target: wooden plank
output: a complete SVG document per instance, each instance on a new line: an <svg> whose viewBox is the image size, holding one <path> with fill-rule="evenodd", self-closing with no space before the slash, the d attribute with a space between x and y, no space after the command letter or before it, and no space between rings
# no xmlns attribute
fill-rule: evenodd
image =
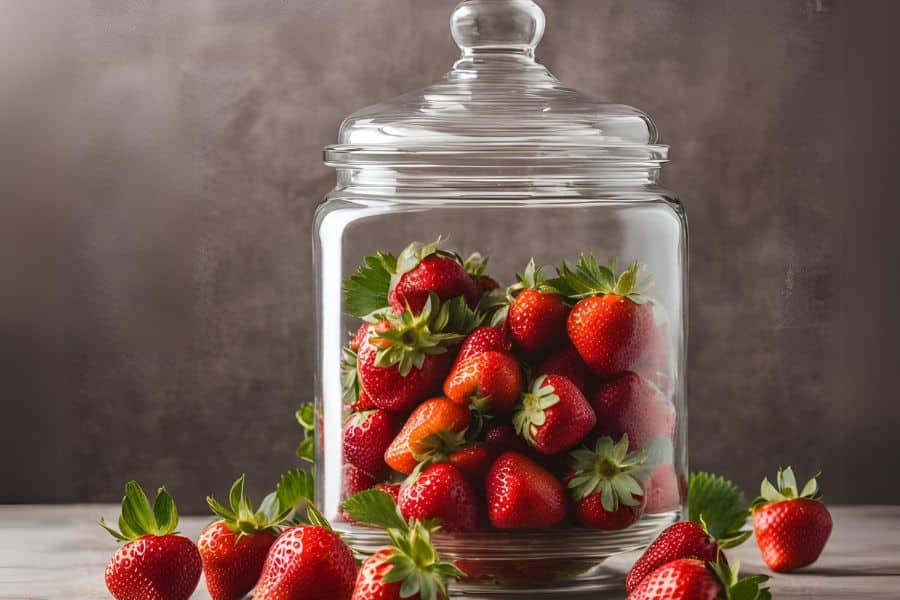
<svg viewBox="0 0 900 600"><path fill-rule="evenodd" d="M117 506L77 505L73 506L0 506L0 598L5 600L60 599L93 599L110 598L102 581L106 562L116 546L113 540L95 524L101 513L112 519L119 513ZM776 599L814 598L819 599L895 599L900 597L900 507L834 507L835 530L823 556L816 565L798 574L774 575L771 586ZM730 554L732 559L740 559L746 572L767 572L752 540ZM182 519L181 531L194 539L210 520L202 516ZM624 592L604 595L592 594L588 598L624 599ZM626 569L632 555L618 558L612 563ZM209 598L202 581L194 598Z"/></svg>

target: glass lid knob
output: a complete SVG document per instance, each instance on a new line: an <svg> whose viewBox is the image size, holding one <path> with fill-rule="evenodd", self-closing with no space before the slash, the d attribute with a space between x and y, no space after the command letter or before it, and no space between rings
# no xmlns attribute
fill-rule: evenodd
<svg viewBox="0 0 900 600"><path fill-rule="evenodd" d="M543 11L533 0L465 0L456 7L451 18L451 29L454 40L465 55L480 53L514 53L532 56L543 35L545 26L545 17Z"/></svg>

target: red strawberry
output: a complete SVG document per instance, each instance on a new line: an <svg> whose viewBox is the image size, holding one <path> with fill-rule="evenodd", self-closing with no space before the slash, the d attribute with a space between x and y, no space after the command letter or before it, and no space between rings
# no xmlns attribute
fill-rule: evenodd
<svg viewBox="0 0 900 600"><path fill-rule="evenodd" d="M634 372L625 372L616 379L600 384L591 399L591 404L597 416L597 433L617 438L627 434L631 443L631 450L643 447L652 439L662 437L673 439L676 419L674 407L653 384Z"/></svg>
<svg viewBox="0 0 900 600"><path fill-rule="evenodd" d="M519 282L510 288L510 294L516 294L510 303L506 317L507 326L516 348L530 354L544 353L554 349L565 343L565 327L569 309L558 292L548 284L540 268L536 267L533 258L528 264L523 275L518 276Z"/></svg>
<svg viewBox="0 0 900 600"><path fill-rule="evenodd" d="M600 377L612 377L632 368L643 355L653 328L653 310L642 294L637 281L639 266L637 262L615 279L614 267L600 266L592 255L583 255L573 272L565 262L558 268L558 277L550 283L571 299L579 299L568 316L566 325L569 337L584 361Z"/></svg>
<svg viewBox="0 0 900 600"><path fill-rule="evenodd" d="M798 486L792 469L789 467L778 472L776 489L766 478L762 483L760 496L753 504L753 524L755 536L765 562L774 572L787 572L813 564L819 557L825 546L832 530L833 523L830 513L822 502L816 478L809 480L801 490Z"/></svg>
<svg viewBox="0 0 900 600"><path fill-rule="evenodd" d="M439 250L440 238L429 245L415 242L406 247L397 258L395 270L392 275L388 298L390 305L398 314L409 308L413 314L418 314L424 306L430 294L434 292L441 301L446 301L452 298L462 296L470 308L474 308L480 297L480 291L474 280L466 271L458 256Z"/></svg>
<svg viewBox="0 0 900 600"><path fill-rule="evenodd" d="M351 598L356 577L356 564L351 550L334 531L325 526L313 526L302 525L286 529L273 544L266 559L261 576L253 596L258 600L347 600Z"/></svg>
<svg viewBox="0 0 900 600"><path fill-rule="evenodd" d="M374 486L377 483L378 479L362 469L346 462L343 466L343 493L344 497L349 497Z"/></svg>
<svg viewBox="0 0 900 600"><path fill-rule="evenodd" d="M628 452L629 443L626 435L617 443L607 436L598 440L594 450L581 449L570 452L572 471L566 482L573 498L575 515L578 522L584 526L609 531L623 529L636 521L643 512L645 501L643 488L635 477L637 470L645 461L645 452Z"/></svg>
<svg viewBox="0 0 900 600"><path fill-rule="evenodd" d="M106 568L105 577L106 586L112 595L119 600L141 600L147 598L173 600L186 600L192 595L199 581L202 568L200 555L194 543L188 538L173 534L178 522L178 513L172 498L164 488L159 489L153 507L137 482L130 481L126 484L119 523L121 531L117 531L107 526L101 516L100 524L119 541L127 542L111 558Z"/></svg>
<svg viewBox="0 0 900 600"><path fill-rule="evenodd" d="M405 598L428 600L443 600L448 597L447 580L464 576L453 564L442 562L431 541L432 534L437 528L428 529L419 521L406 522L399 513L396 505L388 495L372 489L344 502L343 508L353 516L355 520L387 529L393 545L381 549L363 562L356 581L352 600L399 600Z"/></svg>
<svg viewBox="0 0 900 600"><path fill-rule="evenodd" d="M471 357L487 351L494 351L508 353L511 349L512 344L504 330L499 327L482 326L477 328L468 335L461 345L456 360L457 364Z"/></svg>
<svg viewBox="0 0 900 600"><path fill-rule="evenodd" d="M494 351L486 351L456 363L444 383L444 393L450 399L467 407L471 405L480 411L499 416L508 416L523 390L523 377L519 363L511 354Z"/></svg>
<svg viewBox="0 0 900 600"><path fill-rule="evenodd" d="M453 452L463 447L465 440L465 433L471 422L471 415L467 407L457 404L446 398L440 397L425 401L414 410L383 456L387 464L396 471L407 474L411 473L419 463L424 461L437 462L444 461Z"/></svg>
<svg viewBox="0 0 900 600"><path fill-rule="evenodd" d="M497 450L487 445L481 445L461 449L449 455L448 462L468 477L470 481L475 482L480 486L483 482L493 462L497 455Z"/></svg>
<svg viewBox="0 0 900 600"><path fill-rule="evenodd" d="M498 452L503 452L509 450L513 450L522 453L528 452L530 448L526 442L516 434L515 430L512 425L504 423L492 424L485 430L484 437L484 443Z"/></svg>
<svg viewBox="0 0 900 600"><path fill-rule="evenodd" d="M690 521L675 524L664 530L633 566L626 579L626 589L631 592L653 571L674 560L686 558L727 562L721 550L739 545L749 537L750 533L743 530L748 513L742 494L735 484L721 477L700 472L691 474L688 510Z"/></svg>
<svg viewBox="0 0 900 600"><path fill-rule="evenodd" d="M716 561L719 553L719 546L708 534L702 526L694 522L686 521L677 523L664 530L656 540L651 544L629 572L625 582L626 590L630 592L634 590L646 576L660 567L668 563L681 558L693 558L705 561Z"/></svg>
<svg viewBox="0 0 900 600"><path fill-rule="evenodd" d="M635 366L633 370L643 375L657 385L663 393L667 395L671 392L670 359L669 325L667 316L664 309L659 303L650 301L651 306L654 317L654 323L643 354Z"/></svg>
<svg viewBox="0 0 900 600"><path fill-rule="evenodd" d="M505 529L551 527L561 522L566 516L567 505L564 488L558 479L549 472L521 453L509 451L500 455L492 466L486 480L486 491L489 519L495 527Z"/></svg>
<svg viewBox="0 0 900 600"><path fill-rule="evenodd" d="M648 514L655 514L677 509L682 503L681 487L673 465L671 463L658 465L650 472L645 486L645 496L648 502L644 511Z"/></svg>
<svg viewBox="0 0 900 600"><path fill-rule="evenodd" d="M360 390L357 400L350 404L348 408L353 412L360 412L378 408L368 395L364 391Z"/></svg>
<svg viewBox="0 0 900 600"><path fill-rule="evenodd" d="M380 484L376 486L377 489L383 491L391 496L395 503L397 503L399 499L399 495L401 484L392 484L387 483L383 484Z"/></svg>
<svg viewBox="0 0 900 600"><path fill-rule="evenodd" d="M478 500L474 489L464 475L455 467L449 464L442 463L432 465L426 468L414 479L401 486L398 505L404 518L422 520L435 518L439 519L443 528L449 531L470 531L478 528L479 518Z"/></svg>
<svg viewBox="0 0 900 600"><path fill-rule="evenodd" d="M213 600L238 600L251 591L257 582L270 547L280 532L280 525L293 514L293 508L300 497L288 497L286 489L309 484L309 476L296 471L290 471L282 479L277 491L268 497L258 511L254 510L250 501L244 494L244 476L239 477L234 483L229 494L230 509L224 506L211 496L206 499L213 513L222 518L203 530L198 542L198 546L208 589Z"/></svg>
<svg viewBox="0 0 900 600"><path fill-rule="evenodd" d="M575 348L571 345L567 345L549 356L539 364L534 373L534 377L551 374L566 377L576 385L582 393L587 394L590 377L590 370L583 361Z"/></svg>
<svg viewBox="0 0 900 600"><path fill-rule="evenodd" d="M521 401L513 411L513 424L518 434L537 450L544 454L554 454L567 451L578 445L596 425L596 415L582 393L569 379L556 375L539 376L534 382L531 391L522 395Z"/></svg>
<svg viewBox="0 0 900 600"><path fill-rule="evenodd" d="M387 473L388 467L384 460L384 454L398 432L400 427L395 416L383 410L376 410L350 414L344 425L343 436L343 455L345 461L365 471L377 479L382 479Z"/></svg>
<svg viewBox="0 0 900 600"><path fill-rule="evenodd" d="M442 305L433 294L416 317L408 311L400 315L387 315L385 320L370 328L370 335L358 350L357 371L362 388L378 408L395 412L407 412L439 388L453 361L448 349L463 340L465 336L476 324L475 316L462 302L452 301Z"/></svg>
<svg viewBox="0 0 900 600"><path fill-rule="evenodd" d="M765 576L754 576L739 580L737 575L739 567L738 562L733 569L723 563L710 563L694 559L679 559L662 566L646 577L642 583L629 594L628 600L717 600L724 598L739 600L772 600L768 590L759 586L769 578Z"/></svg>

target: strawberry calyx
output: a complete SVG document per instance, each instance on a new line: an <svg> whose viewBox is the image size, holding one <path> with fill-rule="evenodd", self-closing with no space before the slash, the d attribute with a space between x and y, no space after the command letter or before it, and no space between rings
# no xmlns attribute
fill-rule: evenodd
<svg viewBox="0 0 900 600"><path fill-rule="evenodd" d="M821 501L822 497L817 480L819 473L813 476L801 489L798 485L792 467L777 470L776 485L773 485L767 477L762 481L760 494L751 505L754 510L764 505L794 499L805 499Z"/></svg>
<svg viewBox="0 0 900 600"><path fill-rule="evenodd" d="M765 575L754 575L743 578L739 578L740 562L735 560L731 566L720 558L717 562L708 562L708 566L718 579L725 592L725 600L771 600L770 590L761 586L770 578Z"/></svg>
<svg viewBox="0 0 900 600"><path fill-rule="evenodd" d="M512 421L515 431L531 445L535 445L534 434L533 430L544 425L546 421L546 410L560 402L560 398L556 393L555 388L550 384L545 385L546 375L542 375L535 380L530 391L522 394L520 401L513 409Z"/></svg>
<svg viewBox="0 0 900 600"><path fill-rule="evenodd" d="M616 443L607 435L597 440L594 450L584 448L572 451L570 455L570 465L574 473L567 485L576 501L582 500L596 492L600 492L602 508L610 513L618 510L620 503L626 506L637 506L641 504L637 498L645 492L633 473L646 461L645 451L641 450L628 453L629 443L627 433Z"/></svg>
<svg viewBox="0 0 900 600"><path fill-rule="evenodd" d="M238 540L242 537L266 531L277 535L281 530L280 526L289 520L293 514L296 506L302 499L311 502L312 494L312 479L309 474L298 469L294 469L284 474L273 492L265 497L257 510L254 509L251 501L244 492L245 478L243 474L235 480L229 492L229 507L224 506L212 496L207 496L207 503L212 512L223 520L228 530L238 535Z"/></svg>
<svg viewBox="0 0 900 600"><path fill-rule="evenodd" d="M400 597L406 598L419 594L422 600L439 600L448 596L447 584L449 579L465 577L463 573L453 564L442 561L432 542L432 536L440 527L433 521L404 520L393 498L383 490L371 489L359 493L345 500L342 506L354 521L385 528L394 549L386 561L392 566L381 579L385 583L401 582Z"/></svg>
<svg viewBox="0 0 900 600"><path fill-rule="evenodd" d="M421 369L427 356L445 354L451 346L461 343L469 333L479 325L481 320L467 305L463 297L456 297L443 303L432 291L420 313L416 314L408 307L399 315L388 311L377 313L367 318L370 322L380 323L378 327L374 327L368 341L378 348L375 362L376 366L386 368L396 365L400 375L405 376L414 368Z"/></svg>
<svg viewBox="0 0 900 600"><path fill-rule="evenodd" d="M486 270L490 257L485 256L478 252L474 252L467 257L463 263L463 267L467 274L474 278L478 278L486 275Z"/></svg>
<svg viewBox="0 0 900 600"><path fill-rule="evenodd" d="M178 511L173 499L164 487L159 488L152 506L142 488L135 480L126 483L124 496L122 502L121 514L118 520L118 530L108 526L101 515L99 525L112 535L117 541L128 542L147 535L162 536L177 533L176 529L178 522Z"/></svg>
<svg viewBox="0 0 900 600"><path fill-rule="evenodd" d="M413 453L413 457L419 464L410 476L410 480L415 480L420 472L428 466L438 463L447 462L449 455L467 446L467 429L457 432L445 429L426 436L418 444L423 451Z"/></svg>
<svg viewBox="0 0 900 600"><path fill-rule="evenodd" d="M295 419L303 430L303 437L297 446L296 453L297 457L307 462L314 463L314 443L315 413L313 403L305 403L295 411Z"/></svg>
<svg viewBox="0 0 900 600"><path fill-rule="evenodd" d="M745 527L749 513L740 489L732 482L720 476L704 472L695 472L690 475L688 490L688 520L699 524L710 537L723 549L735 547L748 539L753 532Z"/></svg>
<svg viewBox="0 0 900 600"><path fill-rule="evenodd" d="M653 284L650 279L639 279L644 266L636 262L616 276L616 259L613 258L608 266L600 264L592 254L582 254L573 269L564 260L557 269L557 277L548 282L570 301L575 301L592 296L613 295L625 297L637 304L642 304L649 299L642 294Z"/></svg>
<svg viewBox="0 0 900 600"><path fill-rule="evenodd" d="M341 362L341 371L342 401L346 404L352 404L358 400L360 394L361 388L359 381L357 368L358 358L358 353L349 346L342 347Z"/></svg>

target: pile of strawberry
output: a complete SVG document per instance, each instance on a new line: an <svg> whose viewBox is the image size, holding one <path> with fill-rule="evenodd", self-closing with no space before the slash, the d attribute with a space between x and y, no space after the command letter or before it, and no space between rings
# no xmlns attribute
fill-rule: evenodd
<svg viewBox="0 0 900 600"><path fill-rule="evenodd" d="M487 260L476 254L464 261L455 253L440 249L440 239L430 244L412 243L396 257L382 251L371 257L343 284L347 313L364 321L343 352L345 401L350 406L343 433L344 496L377 487L396 497L404 518L439 519L447 530L545 528L567 523L604 530L624 529L645 514L677 509L683 497L672 461L676 414L668 395L668 339L662 309L644 294L647 285L638 279L642 268L635 263L619 274L586 254L572 268L564 261L551 279L532 260L505 291L485 271Z"/></svg>

